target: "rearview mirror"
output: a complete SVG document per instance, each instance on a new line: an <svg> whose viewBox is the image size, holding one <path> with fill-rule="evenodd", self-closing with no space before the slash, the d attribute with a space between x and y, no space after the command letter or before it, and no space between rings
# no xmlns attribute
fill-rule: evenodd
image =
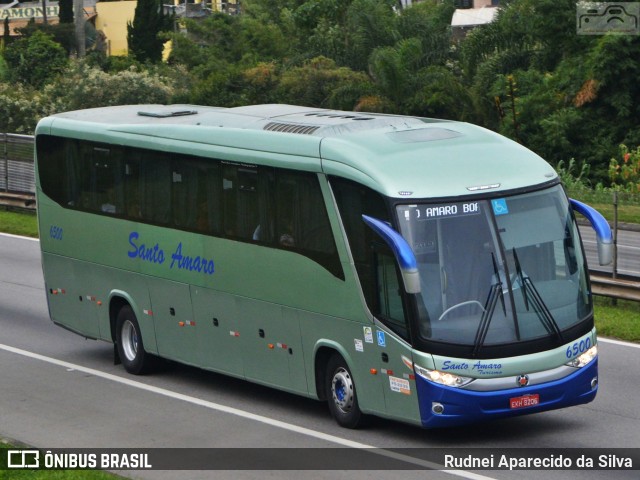
<svg viewBox="0 0 640 480"><path fill-rule="evenodd" d="M613 259L613 239L611 229L605 218L596 210L588 205L573 199L569 199L573 209L587 218L591 224L596 233L599 264L602 266L611 264Z"/></svg>

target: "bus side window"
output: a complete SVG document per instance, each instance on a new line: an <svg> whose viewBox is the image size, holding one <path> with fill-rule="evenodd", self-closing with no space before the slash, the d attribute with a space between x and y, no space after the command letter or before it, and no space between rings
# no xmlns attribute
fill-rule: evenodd
<svg viewBox="0 0 640 480"><path fill-rule="evenodd" d="M375 311L377 301L374 275L373 258L371 254L371 246L376 237L372 230L366 226L361 216L365 214L383 220L389 220L390 216L383 197L378 193L363 185L337 177L331 177L330 182L338 207L341 219L345 229L352 255L365 299L370 311Z"/></svg>
<svg viewBox="0 0 640 480"><path fill-rule="evenodd" d="M121 151L118 147L110 146L108 147L94 146L91 153L92 163L92 173L91 187L93 199L92 210L104 213L124 215L123 187L122 176Z"/></svg>
<svg viewBox="0 0 640 480"><path fill-rule="evenodd" d="M222 178L224 221L224 235L231 238L236 238L249 241L253 240L256 229L259 224L258 193L258 168L232 165L224 165Z"/></svg>
<svg viewBox="0 0 640 480"><path fill-rule="evenodd" d="M162 225L169 225L171 202L171 163L168 155L162 152L146 151L141 151L141 175L143 179L141 187L141 213L145 221Z"/></svg>
<svg viewBox="0 0 640 480"><path fill-rule="evenodd" d="M383 253L378 251L376 254L376 274L377 300L376 317L407 341L409 339L408 330L402 296L398 272L395 258L389 253Z"/></svg>
<svg viewBox="0 0 640 480"><path fill-rule="evenodd" d="M75 206L76 197L73 179L71 175L73 171L73 157L71 154L75 142L66 139L44 135L39 135L36 139L36 144L38 167L41 186L45 194L53 200L61 205L70 206Z"/></svg>

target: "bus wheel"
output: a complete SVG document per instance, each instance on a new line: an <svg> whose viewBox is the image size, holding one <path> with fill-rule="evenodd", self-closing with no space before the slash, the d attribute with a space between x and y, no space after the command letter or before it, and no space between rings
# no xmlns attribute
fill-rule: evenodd
<svg viewBox="0 0 640 480"><path fill-rule="evenodd" d="M119 356L126 371L132 374L139 375L146 373L150 370L151 362L151 356L144 351L140 329L135 315L130 306L126 305L119 310L116 322L116 342Z"/></svg>
<svg viewBox="0 0 640 480"><path fill-rule="evenodd" d="M362 413L359 408L354 380L348 367L345 361L340 355L334 354L330 359L327 365L326 384L326 395L331 413L339 425L348 428L356 428L362 424Z"/></svg>

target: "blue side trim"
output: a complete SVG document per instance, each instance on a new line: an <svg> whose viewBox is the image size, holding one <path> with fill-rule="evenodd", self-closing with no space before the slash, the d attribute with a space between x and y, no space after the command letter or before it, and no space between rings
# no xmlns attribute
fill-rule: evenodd
<svg viewBox="0 0 640 480"><path fill-rule="evenodd" d="M610 226L606 220L598 211L586 204L574 199L569 199L573 209L586 217L593 227L599 240L604 243L612 243L613 238Z"/></svg>
<svg viewBox="0 0 640 480"><path fill-rule="evenodd" d="M372 217L366 215L362 215L364 222L376 232L388 245L392 250L399 263L401 269L405 271L417 271L417 261L412 249L403 237L386 223Z"/></svg>
<svg viewBox="0 0 640 480"><path fill-rule="evenodd" d="M598 388L591 387L591 381L598 376L597 358L588 365L562 379L534 386L489 392L478 392L436 384L416 375L416 383L422 423L425 428L449 427L493 419L510 417L567 407L590 402L595 398ZM534 406L515 409L510 409L510 399L530 394L538 394L540 403ZM432 412L432 402L440 403L444 408L444 412L438 415Z"/></svg>

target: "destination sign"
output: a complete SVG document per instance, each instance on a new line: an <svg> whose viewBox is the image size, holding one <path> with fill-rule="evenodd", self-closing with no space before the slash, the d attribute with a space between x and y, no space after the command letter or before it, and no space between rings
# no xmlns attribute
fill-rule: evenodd
<svg viewBox="0 0 640 480"><path fill-rule="evenodd" d="M428 220L437 218L454 217L471 215L475 215L481 213L481 205L479 201L458 203L439 205L412 205L400 207L401 214L406 221L417 220Z"/></svg>

